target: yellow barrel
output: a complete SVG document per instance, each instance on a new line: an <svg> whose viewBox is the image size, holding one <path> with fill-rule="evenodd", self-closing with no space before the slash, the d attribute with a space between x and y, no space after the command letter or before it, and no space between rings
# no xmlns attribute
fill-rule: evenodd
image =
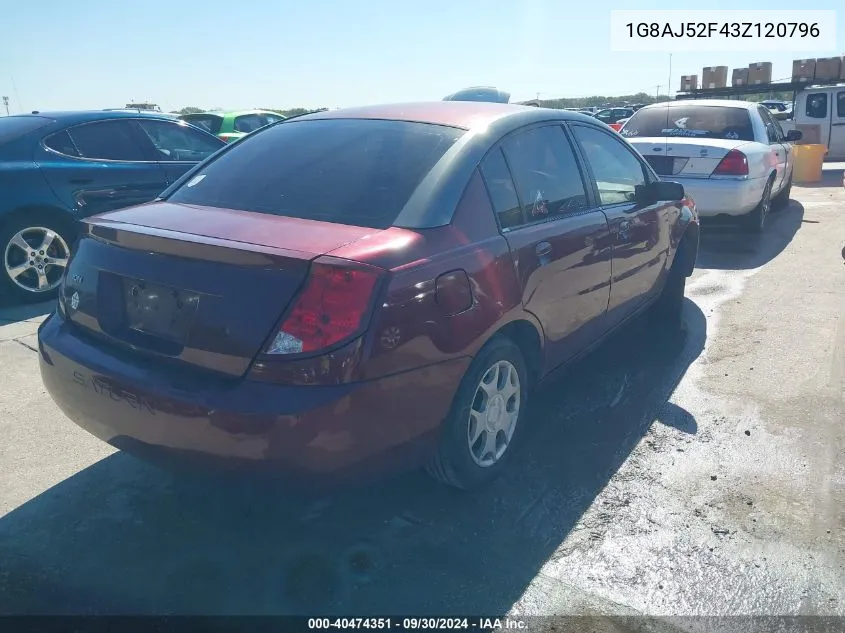
<svg viewBox="0 0 845 633"><path fill-rule="evenodd" d="M802 145L794 145L794 154L795 160L794 164L793 179L794 183L809 183L821 181L823 176L823 166L824 158L827 152L827 146L819 144L804 144Z"/></svg>

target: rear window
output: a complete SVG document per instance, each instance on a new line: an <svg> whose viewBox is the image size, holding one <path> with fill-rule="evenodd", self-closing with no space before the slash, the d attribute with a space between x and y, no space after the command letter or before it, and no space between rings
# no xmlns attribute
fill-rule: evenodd
<svg viewBox="0 0 845 633"><path fill-rule="evenodd" d="M753 141L754 133L750 116L746 109L726 106L691 105L642 109L633 114L621 132L624 137L677 137L706 138Z"/></svg>
<svg viewBox="0 0 845 633"><path fill-rule="evenodd" d="M375 228L386 228L392 225L416 188L449 148L464 134L463 130L431 124L397 121L354 119L295 120L268 128L243 139L208 164L167 198L172 202L243 210Z"/></svg>
<svg viewBox="0 0 845 633"><path fill-rule="evenodd" d="M47 117L11 115L13 116L0 117L0 144L11 141L33 131L46 126L55 121Z"/></svg>
<svg viewBox="0 0 845 633"><path fill-rule="evenodd" d="M191 115L184 115L181 118L189 123L215 135L219 133L222 126L222 117L214 115L202 114L195 114Z"/></svg>

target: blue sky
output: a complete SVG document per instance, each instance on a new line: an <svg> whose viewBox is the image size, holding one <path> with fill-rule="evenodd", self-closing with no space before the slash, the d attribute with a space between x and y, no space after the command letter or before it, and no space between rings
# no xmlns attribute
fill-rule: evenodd
<svg viewBox="0 0 845 633"><path fill-rule="evenodd" d="M0 95L9 95L12 111L120 107L130 100L152 100L168 110L190 105L209 108L292 107L338 107L389 101L432 100L470 85L492 85L510 91L514 100L599 94L652 93L669 78L667 53L611 53L609 38L610 9L590 9L590 2L557 0L324 0L316 2L281 0L204 1L196 3L167 1L57 0L48 3L1 0L4 27L0 45ZM673 53L672 90L677 90L680 74L700 74L702 65L740 67L756 61L773 61L775 79L789 77L792 58L845 54L844 14L837 21L839 51L808 51L804 53ZM763 9L760 3L714 1L698 9ZM678 2L653 2L643 6L617 5L619 9L678 9ZM793 9L796 4L783 0L765 0L767 9ZM817 0L809 9L836 9L840 3L833 0Z"/></svg>

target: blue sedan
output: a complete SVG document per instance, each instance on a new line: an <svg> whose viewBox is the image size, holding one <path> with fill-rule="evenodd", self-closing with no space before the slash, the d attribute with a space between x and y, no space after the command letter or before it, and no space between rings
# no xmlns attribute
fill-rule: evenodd
<svg viewBox="0 0 845 633"><path fill-rule="evenodd" d="M0 258L0 294L19 299L46 299L54 297L67 263L80 218L152 200L168 186L201 161L227 144L202 130L163 114L151 114L133 111L46 112L0 117Z"/></svg>

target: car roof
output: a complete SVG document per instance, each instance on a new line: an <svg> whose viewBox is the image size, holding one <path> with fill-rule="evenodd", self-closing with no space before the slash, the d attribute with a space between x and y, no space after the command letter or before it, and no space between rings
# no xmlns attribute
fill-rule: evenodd
<svg viewBox="0 0 845 633"><path fill-rule="evenodd" d="M758 103L745 101L724 99L681 99L681 100L656 103L647 105L640 109L641 110L671 107L679 107L693 105L702 106L725 107L729 107L747 109L752 109L759 105Z"/></svg>
<svg viewBox="0 0 845 633"><path fill-rule="evenodd" d="M323 119L368 119L391 120L426 123L471 130L486 127L498 121L512 117L519 118L525 123L529 123L533 120L541 121L551 118L562 120L585 121L595 122L593 118L581 113L558 109L550 109L514 104L466 101L433 101L374 105L314 113L295 118L296 121Z"/></svg>
<svg viewBox="0 0 845 633"><path fill-rule="evenodd" d="M43 112L39 111L27 114L15 115L23 117L38 117L51 119L64 124L71 124L99 120L130 118L147 118L173 121L174 115L158 112L151 112L132 110L81 110L79 111L47 111Z"/></svg>

